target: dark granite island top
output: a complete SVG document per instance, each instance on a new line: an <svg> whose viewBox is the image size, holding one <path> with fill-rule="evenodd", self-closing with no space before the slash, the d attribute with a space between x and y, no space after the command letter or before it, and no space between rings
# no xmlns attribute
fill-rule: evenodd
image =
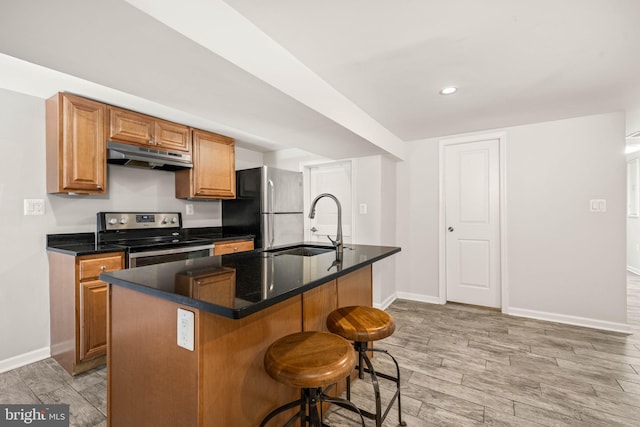
<svg viewBox="0 0 640 427"><path fill-rule="evenodd" d="M335 250L312 256L306 256L256 251L231 255L217 256L147 266L124 270L102 273L99 278L106 282L187 306L233 319L239 319L265 309L289 298L378 261L400 251L399 247L370 246L366 245L347 245L341 262L336 261ZM189 284L200 278L210 277L219 273L235 273L235 294L226 299L195 291Z"/></svg>

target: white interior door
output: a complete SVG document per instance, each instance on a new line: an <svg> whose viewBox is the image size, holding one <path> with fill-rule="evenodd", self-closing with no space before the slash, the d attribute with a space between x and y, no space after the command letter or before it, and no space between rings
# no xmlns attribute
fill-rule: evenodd
<svg viewBox="0 0 640 427"><path fill-rule="evenodd" d="M308 184L305 200L305 214L306 220L305 239L314 242L329 243L328 235L335 240L337 225L337 205L331 198L324 198L320 200L316 206L316 214L314 219L307 218L311 204L317 195L324 193L331 193L340 201L342 212L343 241L350 244L352 237L352 194L351 161L341 161L332 163L309 166L305 168L305 179Z"/></svg>
<svg viewBox="0 0 640 427"><path fill-rule="evenodd" d="M444 175L446 244L446 286L447 300L457 302L499 308L501 304L500 273L500 221L499 144L498 140L485 141L448 145L444 147Z"/></svg>

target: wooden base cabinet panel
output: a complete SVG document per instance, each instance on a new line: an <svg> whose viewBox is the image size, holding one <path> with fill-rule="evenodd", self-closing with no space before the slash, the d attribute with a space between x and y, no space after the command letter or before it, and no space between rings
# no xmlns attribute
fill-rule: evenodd
<svg viewBox="0 0 640 427"><path fill-rule="evenodd" d="M51 355L62 367L72 374L77 374L104 364L106 359L107 337L107 284L97 279L101 272L124 269L124 254L119 252L73 257L75 256L48 251L50 279L50 327Z"/></svg>
<svg viewBox="0 0 640 427"><path fill-rule="evenodd" d="M367 306L371 307L373 305L372 298L372 266L369 265L337 279L338 307L355 306Z"/></svg>
<svg viewBox="0 0 640 427"><path fill-rule="evenodd" d="M195 312L195 335L199 334L199 311L118 286L109 285L108 296L109 300L108 311L109 322L108 337L107 384L107 422L110 427L170 427L179 426L184 427L197 426L198 410L199 341L195 340L194 352L177 346L177 308L182 308Z"/></svg>
<svg viewBox="0 0 640 427"><path fill-rule="evenodd" d="M79 315L80 321L80 339L79 356L80 360L86 360L106 354L106 317L107 295L107 284L98 280L94 280L80 283L80 311Z"/></svg>
<svg viewBox="0 0 640 427"><path fill-rule="evenodd" d="M270 411L283 404L299 398L299 390L284 385L272 379L264 369L264 355L268 346L276 340L286 335L301 331L300 315L302 310L300 295L242 319L228 319L208 313L201 313L200 340L202 344L200 366L201 387L200 392L202 396L200 426L241 427L256 427ZM287 415L283 415L272 421L272 425L282 425L294 413L290 411Z"/></svg>
<svg viewBox="0 0 640 427"><path fill-rule="evenodd" d="M253 240L238 240L236 241L215 243L214 248L214 255L223 255L233 253L248 251L254 250L254 244Z"/></svg>
<svg viewBox="0 0 640 427"><path fill-rule="evenodd" d="M263 360L266 349L272 342L285 335L300 331L301 297L295 297L243 319L229 319L120 287L109 285L109 351L107 368L108 400L108 425L114 427L164 426L169 427L179 426L254 427L274 408L299 396L299 391L281 384L274 380L263 370ZM177 308L182 308L195 313L195 343L194 352L177 346ZM287 414L274 421L274 425L283 424Z"/></svg>
<svg viewBox="0 0 640 427"><path fill-rule="evenodd" d="M366 267L241 319L231 319L195 309L118 286L109 285L108 298L108 413L107 420L110 427L148 426L159 427L256 427L271 410L300 397L299 390L284 385L271 378L264 369L264 354L269 345L283 336L305 330L326 330L326 316L341 304L350 305L371 302L371 267ZM177 311L179 307L195 313L195 341L194 352L177 346ZM187 290L194 286L191 292L206 292L198 286L227 286L224 272L197 284L203 277L188 278L183 284ZM281 425L294 414L295 408L273 420L270 425ZM340 394L344 388L344 380L331 392Z"/></svg>

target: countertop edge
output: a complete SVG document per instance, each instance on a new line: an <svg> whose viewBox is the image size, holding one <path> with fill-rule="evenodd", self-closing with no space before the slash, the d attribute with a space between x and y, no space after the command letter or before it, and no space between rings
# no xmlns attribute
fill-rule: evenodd
<svg viewBox="0 0 640 427"><path fill-rule="evenodd" d="M244 308L238 308L234 309L217 305L177 294L163 291L153 287L146 286L111 276L109 272L100 274L99 279L113 285L120 286L149 295L190 307L233 319L240 319L251 315L288 299L294 297L314 288L330 281L346 275L402 251L400 247L378 246L390 249L389 251L360 262L347 268L340 270L279 295L273 297L267 300L260 301ZM235 256L233 254L222 256Z"/></svg>

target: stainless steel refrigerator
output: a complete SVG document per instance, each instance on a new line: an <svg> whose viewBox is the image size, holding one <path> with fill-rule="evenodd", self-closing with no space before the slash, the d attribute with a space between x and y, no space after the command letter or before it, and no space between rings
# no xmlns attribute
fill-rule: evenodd
<svg viewBox="0 0 640 427"><path fill-rule="evenodd" d="M264 166L262 167L236 171L236 199L222 201L222 223L225 233L236 234L255 234L254 244L256 248L268 249L294 243L302 242L304 238L303 187L302 173L284 170Z"/></svg>

